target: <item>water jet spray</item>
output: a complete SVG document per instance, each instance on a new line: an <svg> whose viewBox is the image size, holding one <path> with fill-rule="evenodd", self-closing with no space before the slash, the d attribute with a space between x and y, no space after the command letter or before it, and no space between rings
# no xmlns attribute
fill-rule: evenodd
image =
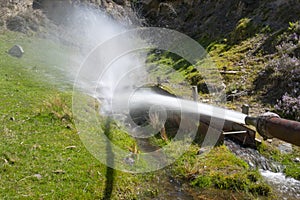
<svg viewBox="0 0 300 200"><path fill-rule="evenodd" d="M225 120L222 132L223 135L229 135L240 141L244 144L255 146L255 131L250 131L252 130L246 126L251 125L255 127L258 133L265 139L277 138L284 141L295 145L300 146L300 122L280 118L277 114L269 112L257 117L253 117L234 111L209 105L210 104L199 103L178 98L175 96L150 93L146 93L144 90L135 95L131 103L132 115L135 120L143 119L146 124L144 116L147 115L147 109L157 103L165 107L165 109L171 111L184 112L188 118L192 118L193 115L200 115L200 126L213 126L210 122L211 118L217 118ZM168 117L172 119L172 116Z"/></svg>

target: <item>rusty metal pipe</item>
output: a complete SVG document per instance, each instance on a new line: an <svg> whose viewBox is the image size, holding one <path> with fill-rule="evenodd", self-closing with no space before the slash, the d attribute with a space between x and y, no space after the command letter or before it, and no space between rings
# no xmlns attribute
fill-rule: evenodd
<svg viewBox="0 0 300 200"><path fill-rule="evenodd" d="M274 137L285 141L295 145L300 146L300 122L278 118L271 118L266 120L266 132Z"/></svg>
<svg viewBox="0 0 300 200"><path fill-rule="evenodd" d="M258 132L264 139L277 138L279 139L295 145L300 146L300 122L298 122L290 120L280 118L279 116L273 113L267 113L263 115L255 118L256 117L246 117L246 121L245 119L246 124L255 126Z"/></svg>

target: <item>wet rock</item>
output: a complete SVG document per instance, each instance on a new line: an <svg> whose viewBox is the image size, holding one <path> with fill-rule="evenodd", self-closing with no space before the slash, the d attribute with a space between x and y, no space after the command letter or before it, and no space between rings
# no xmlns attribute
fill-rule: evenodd
<svg viewBox="0 0 300 200"><path fill-rule="evenodd" d="M23 48L19 45L14 45L8 52L11 56L21 58L23 56L24 52Z"/></svg>
<svg viewBox="0 0 300 200"><path fill-rule="evenodd" d="M283 143L279 145L278 148L281 153L286 154L292 153L293 151L292 145L289 143Z"/></svg>
<svg viewBox="0 0 300 200"><path fill-rule="evenodd" d="M273 171L274 172L278 172L282 171L282 167L283 168L280 164L275 162L271 160L266 158L260 154L257 150L251 148L243 147L238 144L237 144L230 140L226 139L224 142L225 145L237 156L244 160L248 164L250 168L254 169L259 168L265 170Z"/></svg>
<svg viewBox="0 0 300 200"><path fill-rule="evenodd" d="M300 158L298 157L296 157L293 161L297 163L299 163L300 162Z"/></svg>

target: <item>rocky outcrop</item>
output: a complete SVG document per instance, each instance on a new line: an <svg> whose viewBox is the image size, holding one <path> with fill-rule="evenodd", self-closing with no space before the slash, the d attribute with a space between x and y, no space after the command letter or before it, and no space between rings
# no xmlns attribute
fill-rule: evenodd
<svg viewBox="0 0 300 200"><path fill-rule="evenodd" d="M0 7L0 27L9 29L10 30L25 33L29 31L38 31L41 25L46 25L44 24L48 22L47 19L50 19L54 24L59 25L63 25L71 21L70 16L72 16L72 8L77 7L88 7L95 8L107 13L113 18L125 24L130 25L137 24L141 24L141 20L140 20L132 9L130 1L126 0L56 0L2 0Z"/></svg>
<svg viewBox="0 0 300 200"><path fill-rule="evenodd" d="M5 21L8 17L14 16L21 12L24 12L28 10L28 8L31 8L33 3L33 0L1 0L0 9L0 18Z"/></svg>
<svg viewBox="0 0 300 200"><path fill-rule="evenodd" d="M218 38L229 34L236 29L239 24L241 19L245 18L249 19L252 24L262 26L267 26L273 29L279 29L291 22L299 20L300 12L300 5L299 0L274 0L266 1L244 0L234 0L230 1L222 0L141 0L134 1L130 0L2 0L0 7L0 26L6 26L7 18L12 18L9 24L8 28L18 31L24 32L37 29L35 25L25 27L18 29L10 27L13 24L23 23L21 18L13 18L18 15L24 18L22 14L29 10L30 13L40 10L56 24L63 24L68 21L69 12L67 8L74 6L90 6L101 10L107 13L113 18L126 24L144 24L151 26L165 27L178 30L187 34L196 39L205 37L214 38Z"/></svg>
<svg viewBox="0 0 300 200"><path fill-rule="evenodd" d="M115 19L122 22L129 24L134 24L139 23L139 20L135 13L132 9L130 1L124 0L114 0L116 1L108 0L33 0L33 9L42 9L45 13L49 19L53 20L57 24L62 24L68 21L68 17L72 11L72 7L81 6L89 7L99 9L105 12Z"/></svg>
<svg viewBox="0 0 300 200"><path fill-rule="evenodd" d="M236 27L241 19L246 18L250 19L252 23L257 24L275 29L279 29L284 26L287 26L290 21L292 22L298 20L300 15L300 5L299 0L276 0L266 1L244 0L234 0L230 1L222 0L166 0L162 1L158 0L143 0L136 4L141 11L142 15L147 21L148 24L155 26L166 27L178 30L196 38L200 38L206 35L211 38L217 38L225 35L233 31Z"/></svg>
<svg viewBox="0 0 300 200"><path fill-rule="evenodd" d="M26 33L29 31L38 31L40 26L44 24L46 19L42 12L38 10L33 10L32 8L33 4L33 0L3 0L1 1L0 10L0 27L5 28L6 28L12 31L16 31L24 33Z"/></svg>

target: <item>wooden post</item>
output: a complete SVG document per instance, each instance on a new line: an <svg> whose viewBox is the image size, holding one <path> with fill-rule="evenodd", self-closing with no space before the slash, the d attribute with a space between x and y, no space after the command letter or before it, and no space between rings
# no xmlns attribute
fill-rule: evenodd
<svg viewBox="0 0 300 200"><path fill-rule="evenodd" d="M243 104L242 107L242 113L245 113L243 114L249 115L249 105L247 104Z"/></svg>
<svg viewBox="0 0 300 200"><path fill-rule="evenodd" d="M198 101L198 93L197 86L192 86L192 93L193 99L194 101Z"/></svg>

